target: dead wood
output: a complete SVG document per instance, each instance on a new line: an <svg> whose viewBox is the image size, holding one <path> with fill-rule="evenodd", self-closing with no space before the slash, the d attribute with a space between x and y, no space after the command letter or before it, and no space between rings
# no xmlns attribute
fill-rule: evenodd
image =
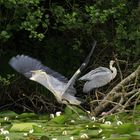
<svg viewBox="0 0 140 140"><path fill-rule="evenodd" d="M134 91L133 93L133 89L131 92L127 94L127 92L123 92L124 87L126 86L137 78L140 74L140 64L137 69L131 74L124 79L111 90L103 99L99 104L96 108L95 106L94 112L91 113L95 116L96 116L100 115L104 109L108 107L109 104L110 106L110 102L114 102L114 100L117 100L115 99L120 97L120 99L118 103L118 104L122 103L121 104L123 103L126 96L135 94L135 93ZM121 105L118 105L114 107L109 113L114 111ZM135 91L135 88L134 90Z"/></svg>

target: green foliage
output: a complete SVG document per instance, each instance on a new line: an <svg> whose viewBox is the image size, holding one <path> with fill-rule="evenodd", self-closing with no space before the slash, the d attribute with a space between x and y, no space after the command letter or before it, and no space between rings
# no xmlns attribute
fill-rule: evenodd
<svg viewBox="0 0 140 140"><path fill-rule="evenodd" d="M6 78L1 76L0 74L0 85L1 87L10 85L10 82L11 80L14 76L14 74L10 75L8 74Z"/></svg>
<svg viewBox="0 0 140 140"><path fill-rule="evenodd" d="M1 0L0 3L1 8L0 9L0 24L1 22L0 31L0 39L2 42L7 40L14 35L12 34L23 29L30 33L29 37L32 38L36 38L40 40L42 40L44 37L44 32L37 31L40 25L45 29L43 30L47 30L49 22L48 17L48 15L44 14L44 9L41 5L40 7L39 5L41 1L39 0L29 0L31 1L25 0Z"/></svg>
<svg viewBox="0 0 140 140"><path fill-rule="evenodd" d="M128 55L134 54L138 56L140 52L138 49L140 36L140 32L138 16L139 10L138 3L136 2L124 0L122 1L116 1L112 0L104 1L100 0L90 4L88 3L82 5L77 2L73 4L71 9L67 9L57 4L52 6L51 9L52 12L55 20L55 29L59 29L59 30L63 31L70 30L68 31L73 32L77 35L84 39L85 38L89 37L91 35L95 36L96 40L101 40L103 44L117 49L120 54L125 56Z"/></svg>
<svg viewBox="0 0 140 140"><path fill-rule="evenodd" d="M51 8L51 11L55 20L55 23L53 28L57 29L61 29L59 30L63 31L67 29L72 31L74 29L82 29L80 28L84 25L83 24L82 18L76 10L69 12L67 12L67 10L63 8L63 6L53 4Z"/></svg>
<svg viewBox="0 0 140 140"><path fill-rule="evenodd" d="M10 131L25 131L25 132L30 130L33 129L33 124L34 126L38 124L36 123L13 123L11 129L10 127Z"/></svg>
<svg viewBox="0 0 140 140"><path fill-rule="evenodd" d="M137 116L132 116L131 112L127 114L125 113L117 114L104 117L105 118L95 119L94 121L85 115L84 114L76 117L74 115L78 115L73 112L70 116L69 113L71 112L68 107L65 112L69 114L64 113L59 116L55 116L55 118L51 119L52 118L48 118L48 114L40 115L36 115L31 113L21 114L20 115L10 111L5 111L0 113L0 121L1 125L0 127L1 129L0 138L3 139L7 136L11 139L17 140L22 139L20 140L30 139L47 140L55 138L59 140L68 140L72 137L75 139L96 139L117 140L124 140L135 139L139 139L140 133L139 120L132 122L131 121L130 117L138 117L139 119L139 113L138 111ZM65 120L63 123L62 121L64 117L65 115ZM78 108L77 111L82 112ZM85 118L87 119L82 119Z"/></svg>
<svg viewBox="0 0 140 140"><path fill-rule="evenodd" d="M98 41L95 51L94 59L90 61L98 62L98 60L102 61L102 65L106 64L112 57L112 52L115 52L118 56L119 59L127 60L130 68L135 67L135 69L140 62L139 58L140 54L140 40L139 42L140 37L139 16L140 10L137 0L132 1L124 0L118 1L114 0L110 0L78 1L72 1L68 0L63 2L59 1L32 0L31 0L0 0L0 60L4 59L1 63L7 61L5 67L0 71L3 75L3 72L8 74L10 70L7 67L9 58L14 55L19 54L27 54L39 59L46 65L70 78L73 73L80 65L81 61L83 61L89 49L87 44L92 42L93 38ZM20 94L18 98L25 94L40 93L46 94L46 91L41 85L39 89L34 83L30 85L26 83L23 79L12 81L12 76L10 79L8 76L0 76L0 89L3 89L3 94L12 92L16 96ZM107 48L107 51L102 53L104 55L99 55L103 48ZM10 84L13 88L5 90ZM48 94L49 100L51 102L50 98L51 94ZM131 70L127 70L129 71L124 73L130 73ZM13 91L10 89L14 89Z"/></svg>
<svg viewBox="0 0 140 140"><path fill-rule="evenodd" d="M111 47L117 50L121 55L128 56L132 54L139 56L140 52L139 45L140 34L139 21L139 12L140 8L138 6L138 1L132 1L124 0L120 1L110 0L105 1L101 0L92 2L84 2L82 3L77 1L72 3L68 0L63 3L59 2L56 3L54 2L49 3L49 5L45 5L45 1L37 0L28 1L26 0L20 0L18 1L14 0L10 0L6 1L2 0L0 2L1 7L0 12L1 12L0 17L0 21L1 25L0 30L0 41L4 42L11 38L15 32L25 30L29 34L29 38L35 38L41 40L44 38L46 33L47 33L48 29L52 30L53 29L64 33L69 31L70 34L73 34L76 39L80 41L85 40L92 36L99 42L102 42L102 45Z"/></svg>

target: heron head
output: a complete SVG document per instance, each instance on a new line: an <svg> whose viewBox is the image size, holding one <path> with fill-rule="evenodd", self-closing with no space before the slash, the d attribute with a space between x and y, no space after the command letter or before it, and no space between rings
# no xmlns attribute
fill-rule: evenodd
<svg viewBox="0 0 140 140"><path fill-rule="evenodd" d="M112 65L116 62L113 60L110 61L110 66L114 66Z"/></svg>

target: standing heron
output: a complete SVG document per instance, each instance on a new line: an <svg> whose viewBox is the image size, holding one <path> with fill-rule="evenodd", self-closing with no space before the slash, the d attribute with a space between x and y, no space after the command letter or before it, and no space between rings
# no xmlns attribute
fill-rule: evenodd
<svg viewBox="0 0 140 140"><path fill-rule="evenodd" d="M76 105L80 105L81 103L81 101L77 98L75 97L76 91L76 90L74 87L75 80L76 80L79 75L80 75L82 70L86 67L89 61L94 49L96 45L96 41L95 41L90 52L85 60L80 67L74 74L68 82L67 78L57 72L56 72L48 67L44 66L41 62L31 57L24 55L17 55L16 57L12 57L9 62L9 63L15 70L31 80L35 81L39 83L44 86L53 93L59 103Z"/></svg>
<svg viewBox="0 0 140 140"><path fill-rule="evenodd" d="M114 67L113 66L113 65L115 61L111 60L110 63L110 69L109 69L105 67L99 67L93 70L91 70L91 71L80 78L79 79L79 80L86 81L84 85L83 90L84 93L88 93L89 92L95 88L98 88L103 86L107 84L116 77L117 73L117 69Z"/></svg>

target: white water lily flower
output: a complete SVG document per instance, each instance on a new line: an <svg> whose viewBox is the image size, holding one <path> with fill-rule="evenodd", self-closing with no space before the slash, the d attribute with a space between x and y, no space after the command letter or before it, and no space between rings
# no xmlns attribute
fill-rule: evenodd
<svg viewBox="0 0 140 140"><path fill-rule="evenodd" d="M107 137L103 136L102 139L105 139Z"/></svg>
<svg viewBox="0 0 140 140"><path fill-rule="evenodd" d="M89 111L85 111L89 114L92 112Z"/></svg>
<svg viewBox="0 0 140 140"><path fill-rule="evenodd" d="M29 133L33 133L34 131L34 129L31 129L30 131L29 129Z"/></svg>
<svg viewBox="0 0 140 140"><path fill-rule="evenodd" d="M80 136L82 138L87 138L85 139L89 138L87 134L85 133Z"/></svg>
<svg viewBox="0 0 140 140"><path fill-rule="evenodd" d="M105 124L111 125L111 122L109 121L105 121Z"/></svg>
<svg viewBox="0 0 140 140"><path fill-rule="evenodd" d="M56 112L56 116L60 116L62 112L61 111L57 111L59 112Z"/></svg>
<svg viewBox="0 0 140 140"><path fill-rule="evenodd" d="M6 135L5 140L9 140L11 139L7 136Z"/></svg>
<svg viewBox="0 0 140 140"><path fill-rule="evenodd" d="M8 121L9 119L9 117L4 117L4 121Z"/></svg>
<svg viewBox="0 0 140 140"><path fill-rule="evenodd" d="M78 117L83 118L83 116L81 115Z"/></svg>
<svg viewBox="0 0 140 140"><path fill-rule="evenodd" d="M57 140L57 138L52 138L52 140Z"/></svg>
<svg viewBox="0 0 140 140"><path fill-rule="evenodd" d="M54 114L50 114L50 118L53 119L54 118Z"/></svg>
<svg viewBox="0 0 140 140"><path fill-rule="evenodd" d="M102 123L106 122L105 121L105 119L103 118L98 119L103 122Z"/></svg>
<svg viewBox="0 0 140 140"><path fill-rule="evenodd" d="M104 117L102 120L103 124L105 121Z"/></svg>
<svg viewBox="0 0 140 140"><path fill-rule="evenodd" d="M74 120L72 120L69 122L73 123L76 121Z"/></svg>
<svg viewBox="0 0 140 140"><path fill-rule="evenodd" d="M97 126L95 125L92 126L93 128Z"/></svg>
<svg viewBox="0 0 140 140"><path fill-rule="evenodd" d="M90 125L86 125L86 128L90 127L88 126Z"/></svg>
<svg viewBox="0 0 140 140"><path fill-rule="evenodd" d="M123 123L121 121L117 121L117 125L122 125Z"/></svg>
<svg viewBox="0 0 140 140"><path fill-rule="evenodd" d="M103 130L101 129L97 132L101 133Z"/></svg>
<svg viewBox="0 0 140 140"><path fill-rule="evenodd" d="M4 130L2 127L0 130L1 131L0 134L3 135L9 134L9 131L8 130Z"/></svg>
<svg viewBox="0 0 140 140"><path fill-rule="evenodd" d="M29 134L27 133L25 133L22 135L26 136Z"/></svg>
<svg viewBox="0 0 140 140"><path fill-rule="evenodd" d="M0 131L3 131L4 129L5 128L0 128Z"/></svg>
<svg viewBox="0 0 140 140"><path fill-rule="evenodd" d="M91 118L91 120L96 121L96 119L93 115Z"/></svg>
<svg viewBox="0 0 140 140"><path fill-rule="evenodd" d="M62 135L67 135L67 131L65 129L62 133Z"/></svg>
<svg viewBox="0 0 140 140"><path fill-rule="evenodd" d="M9 134L9 131L8 130L4 130L3 133L4 135Z"/></svg>
<svg viewBox="0 0 140 140"><path fill-rule="evenodd" d="M41 128L42 126L43 125L39 125L37 126Z"/></svg>
<svg viewBox="0 0 140 140"><path fill-rule="evenodd" d="M72 136L71 135L70 140L74 140L74 137Z"/></svg>

